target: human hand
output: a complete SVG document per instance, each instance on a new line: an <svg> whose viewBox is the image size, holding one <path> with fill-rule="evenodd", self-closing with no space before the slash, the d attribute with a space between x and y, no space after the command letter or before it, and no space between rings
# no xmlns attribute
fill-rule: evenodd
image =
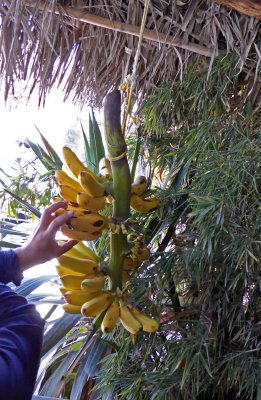
<svg viewBox="0 0 261 400"><path fill-rule="evenodd" d="M71 240L66 242L61 246L55 239L56 234L62 225L68 221L72 216L74 211L71 210L59 216L55 216L55 211L61 208L66 208L69 202L65 201L61 201L51 205L45 209L38 225L26 243L21 247L15 250L18 257L21 270L23 271L31 267L45 262L58 257L73 247L78 242L75 240Z"/></svg>

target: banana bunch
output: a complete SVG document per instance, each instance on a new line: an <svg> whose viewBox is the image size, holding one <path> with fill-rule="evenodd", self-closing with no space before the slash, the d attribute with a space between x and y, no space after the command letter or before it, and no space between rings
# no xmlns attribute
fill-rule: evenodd
<svg viewBox="0 0 261 400"><path fill-rule="evenodd" d="M131 194L130 205L133 210L139 213L146 213L156 208L160 205L160 201L158 197L152 197L144 198L140 196L145 192L147 185L147 180L145 176L138 176L134 181L132 184L131 190Z"/></svg>
<svg viewBox="0 0 261 400"><path fill-rule="evenodd" d="M134 335L138 334L142 330L146 332L153 332L157 331L159 327L159 323L155 320L149 317L144 314L139 310L135 308L130 304L126 304L120 299L116 297L112 300L110 304L107 308L101 324L101 329L103 333L108 333L112 332L116 325L119 320L123 327L130 333Z"/></svg>
<svg viewBox="0 0 261 400"><path fill-rule="evenodd" d="M90 300L102 293L101 291L106 281L106 277L101 270L98 256L89 248L81 242L78 242L72 249L57 258L58 264L56 267L62 286L60 290L67 302L62 306L66 312L80 314L81 312L81 307L85 302ZM87 291L84 285L85 281L91 282Z"/></svg>

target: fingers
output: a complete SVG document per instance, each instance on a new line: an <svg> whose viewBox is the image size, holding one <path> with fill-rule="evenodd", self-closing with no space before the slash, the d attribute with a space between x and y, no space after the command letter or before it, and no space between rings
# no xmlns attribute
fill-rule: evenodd
<svg viewBox="0 0 261 400"><path fill-rule="evenodd" d="M54 236L56 233L64 223L65 223L73 216L74 212L74 210L70 210L61 215L56 217L53 220L50 224L48 229L50 233L50 234ZM61 208L60 206L59 208Z"/></svg>
<svg viewBox="0 0 261 400"><path fill-rule="evenodd" d="M40 224L45 228L49 225L50 221L51 221L56 217L52 214L54 214L54 212L61 208L67 208L68 204L68 201L64 200L57 202L52 204L45 209L41 218Z"/></svg>
<svg viewBox="0 0 261 400"><path fill-rule="evenodd" d="M71 240L69 241L68 241L64 244L61 246L59 246L59 252L58 257L60 256L64 253L68 251L79 242L76 240Z"/></svg>

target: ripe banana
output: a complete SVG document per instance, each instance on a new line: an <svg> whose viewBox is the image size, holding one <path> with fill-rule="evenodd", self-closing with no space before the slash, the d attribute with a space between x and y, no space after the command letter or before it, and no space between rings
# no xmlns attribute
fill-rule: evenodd
<svg viewBox="0 0 261 400"><path fill-rule="evenodd" d="M68 290L68 288L62 286L60 287L59 288L59 289L62 295L64 295Z"/></svg>
<svg viewBox="0 0 261 400"><path fill-rule="evenodd" d="M92 212L88 212L84 215L80 216L78 216L74 214L71 218L69 222L72 228L78 231L85 231L91 232L100 231L104 228L106 224L105 220L102 216L97 213Z"/></svg>
<svg viewBox="0 0 261 400"><path fill-rule="evenodd" d="M97 276L92 278L86 277L83 281L82 279L81 286L82 290L89 292L92 291L97 291L101 290L104 286L106 278L105 276Z"/></svg>
<svg viewBox="0 0 261 400"><path fill-rule="evenodd" d="M78 175L78 180L80 184L81 190L79 190L80 193L83 189L89 196L94 197L100 197L105 195L105 189L103 185L89 173L84 171L83 171Z"/></svg>
<svg viewBox="0 0 261 400"><path fill-rule="evenodd" d="M143 331L148 332L154 332L158 330L160 325L159 322L154 319L151 318L142 313L141 311L136 308L132 307L131 310L131 312L137 320L141 323Z"/></svg>
<svg viewBox="0 0 261 400"><path fill-rule="evenodd" d="M55 170L55 176L57 183L59 186L64 185L70 186L70 187L74 188L77 192L82 190L81 186L78 181L77 181L69 176L66 172L60 169L59 170Z"/></svg>
<svg viewBox="0 0 261 400"><path fill-rule="evenodd" d="M80 241L91 241L96 240L101 236L102 232L102 230L93 232L78 231L73 229L68 228L68 226L66 225L62 225L61 230L62 233L66 236L71 239L74 239Z"/></svg>
<svg viewBox="0 0 261 400"><path fill-rule="evenodd" d="M142 331L142 326L141 324L134 316L131 312L128 305L121 305L120 308L120 320L125 329L132 334L137 334L141 329Z"/></svg>
<svg viewBox="0 0 261 400"><path fill-rule="evenodd" d="M61 208L56 211L55 210L55 215L57 216L61 215L70 210L74 210L73 218L74 217L80 217L85 216L93 212L84 209L78 206L78 207L70 205L67 205L69 206L65 209L66 208Z"/></svg>
<svg viewBox="0 0 261 400"><path fill-rule="evenodd" d="M77 180L81 171L85 171L90 173L93 174L91 170L90 170L81 162L77 156L69 147L65 146L63 148L63 157L68 167L76 178Z"/></svg>
<svg viewBox="0 0 261 400"><path fill-rule="evenodd" d="M88 193L78 192L77 194L76 201L79 205L81 207L87 210L89 210L95 212L99 211L105 208L106 203L106 199L105 196L97 197L92 197L87 194Z"/></svg>
<svg viewBox="0 0 261 400"><path fill-rule="evenodd" d="M61 256L57 258L58 262L62 265L72 270L86 275L90 274L94 274L98 272L100 268L98 264L96 262L89 259L75 258L70 257L65 255L61 255Z"/></svg>
<svg viewBox="0 0 261 400"><path fill-rule="evenodd" d="M133 194L131 195L130 204L132 209L140 213L146 213L156 208L160 205L160 199L155 197L142 199L143 198L135 194Z"/></svg>
<svg viewBox="0 0 261 400"><path fill-rule="evenodd" d="M67 303L63 304L62 306L65 312L72 314L81 314L81 306L74 305Z"/></svg>
<svg viewBox="0 0 261 400"><path fill-rule="evenodd" d="M131 186L131 193L139 196L145 191L147 184L147 180L145 176L140 176L138 177L137 177Z"/></svg>
<svg viewBox="0 0 261 400"><path fill-rule="evenodd" d="M119 304L117 300L115 300L109 307L106 312L101 325L101 329L103 333L107 333L112 332L116 325L119 318Z"/></svg>
<svg viewBox="0 0 261 400"><path fill-rule="evenodd" d="M59 195L64 199L68 201L73 204L77 204L77 194L78 192L72 187L68 185L60 185L58 191L59 191Z"/></svg>
<svg viewBox="0 0 261 400"><path fill-rule="evenodd" d="M91 278L95 279L97 276L96 274L90 275L78 275L65 274L67 275L60 276L60 280L63 286L67 288L69 289L67 290L80 290L81 288L82 281L88 278L88 279L92 280ZM103 287L96 289L96 291L101 289Z"/></svg>
<svg viewBox="0 0 261 400"><path fill-rule="evenodd" d="M63 295L67 303L74 305L83 305L85 302L90 301L92 300L90 299L96 298L102 294L104 293L100 292L90 292L92 293L85 292L81 290L67 290L67 291L63 293Z"/></svg>
<svg viewBox="0 0 261 400"><path fill-rule="evenodd" d="M66 267L62 265L56 265L56 270L58 275L61 276L68 275L68 274L76 276L81 276L81 277L85 276L85 274L79 273L70 269L71 268Z"/></svg>
<svg viewBox="0 0 261 400"><path fill-rule="evenodd" d="M82 253L85 257L90 259L96 262L99 262L99 258L97 254L91 249L87 246L81 241L80 242L79 241L75 247L74 245L74 248L77 247L77 250Z"/></svg>
<svg viewBox="0 0 261 400"><path fill-rule="evenodd" d="M111 293L101 293L95 297L90 300L85 302L82 306L82 307L81 311L83 316L95 316L101 313L107 309L113 301L114 297Z"/></svg>

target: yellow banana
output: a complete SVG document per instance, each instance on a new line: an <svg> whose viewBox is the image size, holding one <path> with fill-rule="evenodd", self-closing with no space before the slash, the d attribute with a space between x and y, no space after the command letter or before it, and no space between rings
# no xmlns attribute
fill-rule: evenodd
<svg viewBox="0 0 261 400"><path fill-rule="evenodd" d="M81 192L83 188L84 190L89 196L94 197L100 197L105 195L105 189L103 185L89 173L87 172L83 171L78 175L78 180L82 189L78 191L80 191Z"/></svg>
<svg viewBox="0 0 261 400"><path fill-rule="evenodd" d="M97 276L96 274L90 275L78 275L65 274L67 275L60 276L60 280L63 286L67 288L69 289L67 290L80 290L81 288L82 281L88 278L89 280L91 276L94 280ZM100 289L102 289L100 288L98 289L96 289L96 291Z"/></svg>
<svg viewBox="0 0 261 400"><path fill-rule="evenodd" d="M71 218L69 222L72 228L78 231L89 231L91 232L100 231L105 228L106 223L104 218L100 215L98 213L90 212L89 213L86 209L86 214L82 216L78 216L74 214Z"/></svg>
<svg viewBox="0 0 261 400"><path fill-rule="evenodd" d="M131 186L131 193L134 194L139 195L139 196L145 191L147 184L147 180L145 176L140 176L138 177L137 177Z"/></svg>
<svg viewBox="0 0 261 400"><path fill-rule="evenodd" d="M81 171L85 171L90 173L93 174L91 170L90 170L81 162L77 156L69 147L65 146L63 148L63 157L68 167L76 178L77 180Z"/></svg>
<svg viewBox="0 0 261 400"><path fill-rule="evenodd" d="M101 159L99 163L99 173L103 176L107 177L111 177L112 173L111 166L109 159L108 159L104 157L104 158Z"/></svg>
<svg viewBox="0 0 261 400"><path fill-rule="evenodd" d="M88 301L86 301L82 306L82 310L81 308L82 315L87 316L95 316L106 310L110 305L115 297L110 293L102 293Z"/></svg>
<svg viewBox="0 0 261 400"><path fill-rule="evenodd" d="M68 226L67 225L63 225L61 228L62 233L66 236L71 239L74 239L80 241L91 241L96 240L101 236L102 232L102 230L93 232L89 232L79 231L72 229L68 228Z"/></svg>
<svg viewBox="0 0 261 400"><path fill-rule="evenodd" d="M94 261L99 262L99 258L97 254L91 249L87 246L81 241L79 242L78 242L76 246L78 251L80 252L87 258L88 258ZM75 249L75 246L74 247Z"/></svg>
<svg viewBox="0 0 261 400"><path fill-rule="evenodd" d="M70 257L65 255L61 255L61 256L57 258L58 262L62 265L72 270L86 275L90 274L94 274L99 271L99 266L96 262L89 259L75 258Z"/></svg>
<svg viewBox="0 0 261 400"><path fill-rule="evenodd" d="M141 329L142 331L142 326L141 324L134 316L131 312L128 306L129 305L121 305L120 308L120 320L125 329L132 334L137 334Z"/></svg>
<svg viewBox="0 0 261 400"><path fill-rule="evenodd" d="M160 199L155 197L142 199L143 198L135 194L133 194L131 195L130 204L132 209L140 213L145 213L150 211L156 208L160 205Z"/></svg>
<svg viewBox="0 0 261 400"><path fill-rule="evenodd" d="M68 290L68 288L62 286L60 287L59 288L59 289L62 295L64 295Z"/></svg>
<svg viewBox="0 0 261 400"><path fill-rule="evenodd" d="M119 305L118 301L114 301L109 307L106 312L102 322L101 327L102 332L107 333L112 332L116 325L119 318Z"/></svg>
<svg viewBox="0 0 261 400"><path fill-rule="evenodd" d="M64 303L62 307L63 307L64 311L71 314L81 314L81 304L80 306L74 305L68 303Z"/></svg>
<svg viewBox="0 0 261 400"><path fill-rule="evenodd" d="M62 265L56 265L56 270L58 275L61 276L68 275L68 274L76 276L81 276L81 277L85 276L85 274L79 273L70 269L71 268L66 267Z"/></svg>
<svg viewBox="0 0 261 400"><path fill-rule="evenodd" d="M70 205L65 209L66 208L61 208L56 211L55 210L55 215L57 216L61 215L70 210L74 210L73 218L74 217L82 217L87 215L93 212L84 209L80 207L77 207Z"/></svg>
<svg viewBox="0 0 261 400"><path fill-rule="evenodd" d="M86 193L80 192L78 192L76 199L76 200L80 207L85 208L83 209L89 210L95 212L99 211L105 208L106 202L105 196L98 197L94 197L96 198L90 196Z"/></svg>
<svg viewBox="0 0 261 400"><path fill-rule="evenodd" d="M141 311L136 308L132 307L131 310L131 312L137 320L141 323L143 331L148 332L154 332L158 330L160 325L159 322L154 319L151 318L142 313Z"/></svg>
<svg viewBox="0 0 261 400"><path fill-rule="evenodd" d="M77 202L77 193L78 193L73 187L66 185L60 185L59 188L59 193L62 198L74 204L78 203Z"/></svg>
<svg viewBox="0 0 261 400"><path fill-rule="evenodd" d="M77 181L69 176L66 172L60 169L59 170L55 170L55 176L57 183L59 186L64 185L70 186L70 187L74 188L77 192L82 190L81 186L78 181Z"/></svg>
<svg viewBox="0 0 261 400"><path fill-rule="evenodd" d="M82 290L87 291L97 291L101 290L104 286L106 278L105 276L97 276L92 278L86 277L83 281L82 279L81 286Z"/></svg>
<svg viewBox="0 0 261 400"><path fill-rule="evenodd" d="M91 299L95 298L101 294L103 292L90 292L92 293L81 291L83 290L68 290L67 288L67 290L63 295L67 303L75 305L82 305L86 302L91 300Z"/></svg>

